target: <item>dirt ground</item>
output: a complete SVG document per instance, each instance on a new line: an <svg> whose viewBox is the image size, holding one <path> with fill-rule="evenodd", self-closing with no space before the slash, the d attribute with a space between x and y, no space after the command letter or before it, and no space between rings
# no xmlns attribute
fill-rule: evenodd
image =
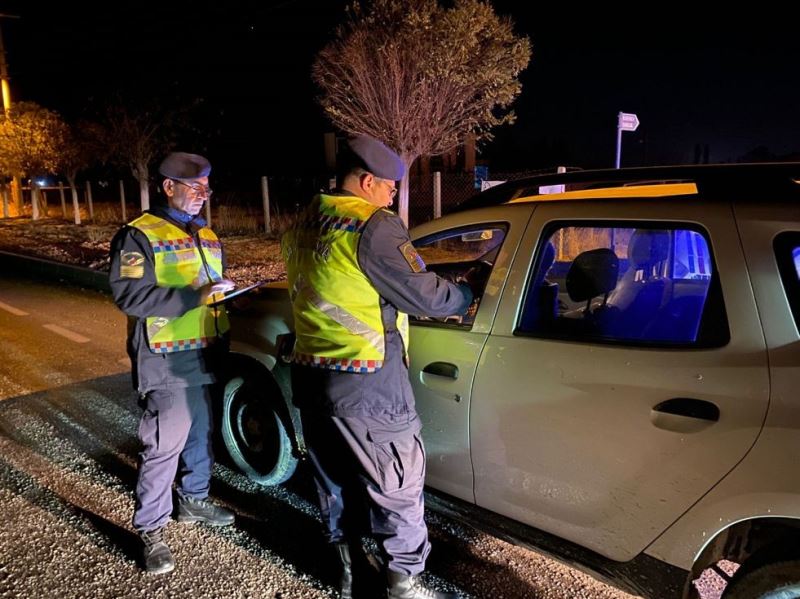
<svg viewBox="0 0 800 599"><path fill-rule="evenodd" d="M27 218L0 219L0 250L52 260L69 264L79 265L101 271L108 271L110 242L119 225L97 224L76 225L55 219L44 219L34 222ZM262 236L221 236L226 253L228 267L227 276L239 285L247 285L260 280L273 281L285 278L285 269L281 258L279 240Z"/></svg>

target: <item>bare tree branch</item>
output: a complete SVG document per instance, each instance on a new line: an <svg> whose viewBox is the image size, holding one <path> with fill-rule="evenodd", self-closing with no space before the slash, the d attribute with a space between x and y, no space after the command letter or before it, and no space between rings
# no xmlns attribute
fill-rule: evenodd
<svg viewBox="0 0 800 599"><path fill-rule="evenodd" d="M450 7L441 7L437 0L359 0L349 7L347 20L337 31L334 40L319 52L312 69L312 76L322 91L319 101L332 122L343 131L352 134L367 134L383 141L398 152L409 167L418 156L443 154L460 145L467 135L474 134L477 141L491 139L492 128L515 120L510 105L522 90L517 76L530 60L531 46L527 38L514 36L512 20L498 17L487 2L480 0L455 0ZM401 185L400 212L407 223L407 186Z"/></svg>

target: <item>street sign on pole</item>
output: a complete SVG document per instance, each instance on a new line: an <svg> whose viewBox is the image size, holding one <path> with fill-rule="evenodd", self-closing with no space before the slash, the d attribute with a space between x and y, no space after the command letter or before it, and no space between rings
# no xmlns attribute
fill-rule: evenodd
<svg viewBox="0 0 800 599"><path fill-rule="evenodd" d="M618 115L618 128L624 131L635 131L638 127L640 123L638 118L636 114L630 113L626 113L620 112Z"/></svg>
<svg viewBox="0 0 800 599"><path fill-rule="evenodd" d="M640 123L636 114L630 113L619 112L618 115L617 136L616 153L615 168L620 168L621 148L622 131L636 131Z"/></svg>

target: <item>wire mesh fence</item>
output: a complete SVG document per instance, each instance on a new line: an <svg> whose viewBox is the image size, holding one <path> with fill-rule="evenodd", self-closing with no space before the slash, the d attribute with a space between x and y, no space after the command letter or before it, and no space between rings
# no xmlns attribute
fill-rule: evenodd
<svg viewBox="0 0 800 599"><path fill-rule="evenodd" d="M228 234L257 234L265 232L264 191L259 180L255 179L239 189L221 189L217 186L209 203L212 226L220 232ZM118 181L93 181L89 187L84 180L76 185L81 221L99 224L122 223L136 218L140 213L138 181L130 180ZM293 220L293 216L307 205L313 196L329 187L330 179L317 176L301 177L271 176L267 178L267 187L272 235L278 235ZM409 181L409 225L414 226L434 219L435 172L410 176ZM439 173L441 215L451 212L461 203L480 192L480 184L471 172ZM66 183L63 187L64 202L61 201L61 189L57 186L43 187L39 195L38 214L45 218L74 220L72 192ZM497 182L509 181L546 173L554 173L554 169L496 173L492 171L490 179ZM22 218L31 218L33 212L30 188L23 188ZM159 202L160 190L154 185L150 185L150 203ZM88 202L89 192L93 198L91 214ZM123 195L125 199L124 213L122 199Z"/></svg>

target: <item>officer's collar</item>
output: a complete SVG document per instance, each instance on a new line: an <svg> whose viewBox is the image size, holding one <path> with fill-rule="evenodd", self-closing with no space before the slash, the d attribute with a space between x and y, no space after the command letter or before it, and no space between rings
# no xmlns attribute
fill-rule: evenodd
<svg viewBox="0 0 800 599"><path fill-rule="evenodd" d="M165 217L175 222L183 225L193 230L198 230L206 226L206 222L199 214L194 216L172 207L160 205L151 208L150 212L157 216Z"/></svg>

